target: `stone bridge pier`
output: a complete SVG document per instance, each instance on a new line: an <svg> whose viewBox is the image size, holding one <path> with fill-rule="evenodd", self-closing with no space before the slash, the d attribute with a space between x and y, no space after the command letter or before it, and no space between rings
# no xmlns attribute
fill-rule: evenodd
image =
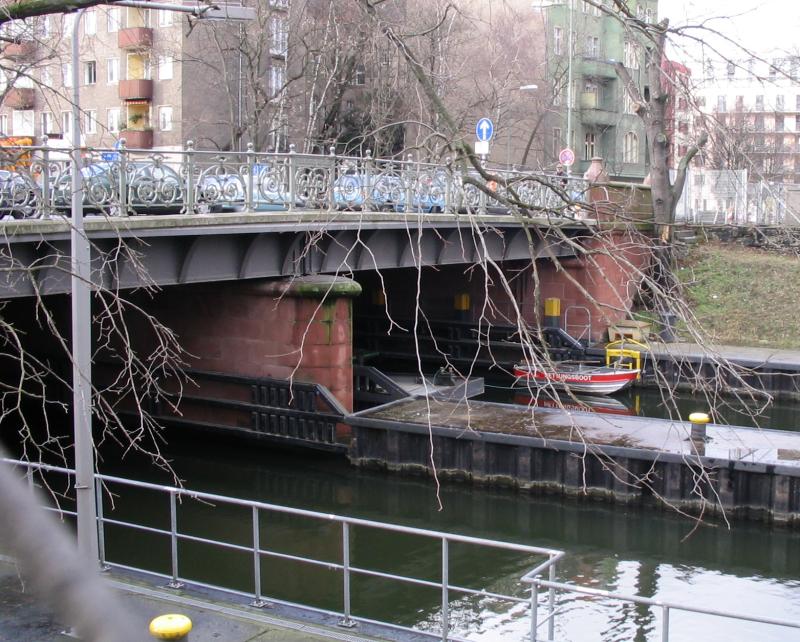
<svg viewBox="0 0 800 642"><path fill-rule="evenodd" d="M270 281L246 281L167 288L148 306L148 310L176 333L183 348L191 355L190 364L193 368L243 376L279 378L318 383L327 387L346 409L353 409L352 333L352 299L360 294L361 286L349 278L320 275Z"/></svg>

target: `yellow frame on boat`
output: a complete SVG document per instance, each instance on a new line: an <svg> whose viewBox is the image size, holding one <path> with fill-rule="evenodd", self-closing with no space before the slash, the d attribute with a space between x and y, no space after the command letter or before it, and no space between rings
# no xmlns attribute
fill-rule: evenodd
<svg viewBox="0 0 800 642"><path fill-rule="evenodd" d="M613 360L617 361L619 367L639 370L639 374L637 380L641 379L642 361L642 352L650 351L647 345L630 338L612 342L606 345L606 365L610 366ZM641 349L626 348L626 346L634 346ZM628 359L622 363L622 359Z"/></svg>

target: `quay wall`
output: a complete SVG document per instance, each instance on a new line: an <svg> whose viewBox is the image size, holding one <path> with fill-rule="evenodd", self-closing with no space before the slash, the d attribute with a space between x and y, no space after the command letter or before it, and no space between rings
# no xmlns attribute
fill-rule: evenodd
<svg viewBox="0 0 800 642"><path fill-rule="evenodd" d="M463 481L477 484L512 487L524 491L570 496L583 496L613 503L669 508L704 517L747 519L800 526L800 468L712 458L699 454L688 457L676 454L618 446L598 446L534 437L471 431L442 427L406 424L352 415L348 420L354 430L348 459L356 466Z"/></svg>

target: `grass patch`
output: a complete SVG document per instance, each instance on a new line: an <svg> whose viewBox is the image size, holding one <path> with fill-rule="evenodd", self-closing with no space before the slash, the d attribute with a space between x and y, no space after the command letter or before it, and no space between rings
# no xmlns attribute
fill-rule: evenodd
<svg viewBox="0 0 800 642"><path fill-rule="evenodd" d="M710 337L719 344L784 348L800 348L800 262L797 258L772 254L759 250L733 245L708 244L694 247L687 258L681 263L680 276L686 286L688 297L698 319Z"/></svg>

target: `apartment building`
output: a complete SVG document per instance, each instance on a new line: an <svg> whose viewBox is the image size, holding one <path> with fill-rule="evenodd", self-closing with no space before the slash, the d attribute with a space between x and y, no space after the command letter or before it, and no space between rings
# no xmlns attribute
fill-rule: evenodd
<svg viewBox="0 0 800 642"><path fill-rule="evenodd" d="M800 183L800 57L787 57L768 61L748 60L707 60L704 65L703 76L695 91L703 116L703 124L711 133L711 142L706 155L707 165L721 169L748 169L752 180L766 180L772 182Z"/></svg>
<svg viewBox="0 0 800 642"><path fill-rule="evenodd" d="M582 0L562 0L554 2L546 0L535 4L544 15L546 25L548 77L553 81L553 114L548 123L549 144L547 150L552 163L557 162L559 152L565 148L573 149L576 159L572 172L580 175L589 167L592 157L602 157L610 176L626 180L642 180L648 172L646 138L642 121L634 112L634 105L618 77L614 65L622 61L642 94L647 92L647 75L644 65L644 50L640 37L625 26L624 20ZM641 20L652 23L657 20L658 0L630 0L630 10Z"/></svg>
<svg viewBox="0 0 800 642"><path fill-rule="evenodd" d="M245 143L241 135L246 88L239 50L240 26L222 23L189 22L185 14L165 10L104 6L87 9L79 25L79 80L81 84L82 144L94 147L109 147L124 137L128 147L168 151L181 148L189 139L198 147L228 149ZM0 116L0 131L3 135L32 137L39 143L45 135L52 139L71 139L71 95L72 78L71 41L76 13L44 16L11 26L18 42L3 48L4 87ZM269 49L263 75L266 94L277 95L284 84L287 46L286 14L289 0L269 0L268 36L263 37Z"/></svg>

